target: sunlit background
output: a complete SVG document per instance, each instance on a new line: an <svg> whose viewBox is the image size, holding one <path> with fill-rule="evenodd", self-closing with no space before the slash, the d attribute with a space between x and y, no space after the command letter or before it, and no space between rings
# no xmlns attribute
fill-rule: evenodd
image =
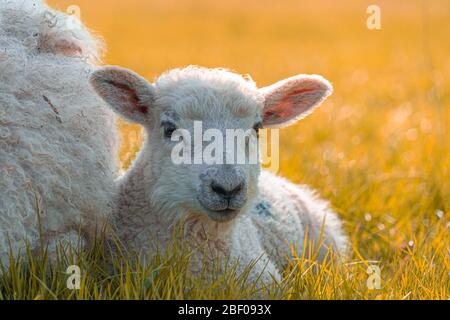
<svg viewBox="0 0 450 320"><path fill-rule="evenodd" d="M151 80L166 69L194 64L211 67L224 67L252 76L259 86L263 86L299 73L321 74L332 82L335 88L333 96L314 114L294 126L281 131L280 174L296 182L312 185L324 197L330 200L334 209L342 216L355 250L353 257L377 261L382 267L385 284L390 290L364 294L383 297L415 297L448 298L450 264L449 260L450 160L450 137L447 125L450 121L450 4L449 0L419 1L402 0L390 1L346 1L324 0L306 1L230 0L226 1L144 0L50 0L50 5L64 11L72 5L79 5L82 21L104 38L108 50L103 62L130 68ZM140 128L122 123L123 143L120 156L125 168L133 159L141 141ZM381 30L368 30L366 9L371 3L381 7ZM414 250L425 260L408 264Z"/></svg>

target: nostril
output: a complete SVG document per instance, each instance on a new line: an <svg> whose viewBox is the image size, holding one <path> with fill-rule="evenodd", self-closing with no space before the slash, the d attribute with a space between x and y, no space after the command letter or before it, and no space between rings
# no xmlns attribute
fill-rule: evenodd
<svg viewBox="0 0 450 320"><path fill-rule="evenodd" d="M211 185L211 189L216 193L220 195L225 197L229 197L230 196L230 192L229 192L224 188L220 185L214 182Z"/></svg>
<svg viewBox="0 0 450 320"><path fill-rule="evenodd" d="M224 198L229 200L230 199L234 196L241 192L243 188L243 184L242 183L237 186L231 190L228 190L223 187L215 182L213 182L212 181L211 186L212 191Z"/></svg>
<svg viewBox="0 0 450 320"><path fill-rule="evenodd" d="M231 192L232 195L236 195L240 192L241 192L243 188L243 184L242 183L240 184L234 188Z"/></svg>
<svg viewBox="0 0 450 320"><path fill-rule="evenodd" d="M211 189L220 196L226 199L230 199L232 197L232 193L231 192L227 190L219 184L218 184L214 182L211 185Z"/></svg>

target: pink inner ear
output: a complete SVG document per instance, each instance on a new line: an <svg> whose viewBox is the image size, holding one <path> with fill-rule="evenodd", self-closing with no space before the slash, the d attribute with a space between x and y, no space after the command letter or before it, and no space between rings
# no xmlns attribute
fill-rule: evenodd
<svg viewBox="0 0 450 320"><path fill-rule="evenodd" d="M300 89L294 90L290 92L278 102L278 103L268 110L264 111L264 117L269 117L273 119L274 115L279 119L286 119L294 117L306 111L309 107L309 105L305 103L301 103L302 95L306 93L315 91L315 88L304 88Z"/></svg>
<svg viewBox="0 0 450 320"><path fill-rule="evenodd" d="M298 89L293 91L286 96L285 99L290 97L298 95L303 93L310 92L316 90L313 88L301 88L303 89Z"/></svg>
<svg viewBox="0 0 450 320"><path fill-rule="evenodd" d="M118 81L109 80L106 82L117 88L122 92L119 97L123 102L123 104L129 106L129 111L133 112L137 111L141 113L146 114L148 113L148 107L142 104L135 90L125 84L117 82Z"/></svg>

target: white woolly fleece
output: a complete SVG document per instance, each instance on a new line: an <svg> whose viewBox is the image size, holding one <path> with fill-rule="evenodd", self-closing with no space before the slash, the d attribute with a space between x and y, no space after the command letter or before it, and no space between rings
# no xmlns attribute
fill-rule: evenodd
<svg viewBox="0 0 450 320"><path fill-rule="evenodd" d="M40 211L43 236L46 245L62 239L76 239L79 232L86 238L93 234L111 209L110 199L116 170L116 140L115 117L93 91L87 80L94 67L93 62L99 59L101 45L81 24L79 28L72 28L65 14L51 10L41 1L36 0L18 1L8 1L2 0L0 4L0 258L4 264L8 265L9 242L15 255L23 249L25 240L29 241L33 250L39 245L38 219L37 212Z"/></svg>

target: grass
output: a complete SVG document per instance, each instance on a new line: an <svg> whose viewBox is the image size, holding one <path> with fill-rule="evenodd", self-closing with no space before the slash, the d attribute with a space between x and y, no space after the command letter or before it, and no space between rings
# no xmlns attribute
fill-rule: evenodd
<svg viewBox="0 0 450 320"><path fill-rule="evenodd" d="M281 131L280 174L296 182L311 185L329 201L343 219L353 247L350 261L343 265L322 264L312 267L307 259L293 259L284 282L255 293L254 287L233 276L232 270L214 281L190 277L185 272L189 251L172 250L170 255L159 255L145 267L137 262L137 257L109 257L99 246L77 259L83 271L81 290L70 291L66 287L65 266L72 262L64 258L59 267L48 267L43 256L17 261L0 281L0 299L135 299L139 298L154 299L242 299L256 297L291 299L450 299L450 239L449 235L450 191L450 135L447 126L450 121L450 44L448 40L450 5L447 0L425 1L377 1L382 13L382 30L371 31L366 28L366 7L373 2L318 0L313 2L299 1L236 1L161 1L51 0L51 4L63 10L73 3L80 6L82 19L104 36L109 50L105 63L128 67L151 79L166 69L191 64L228 67L241 73L248 73L262 86L297 73L321 73L334 84L335 94L314 114L295 125ZM125 169L134 157L141 141L140 128L122 122L123 144L120 156ZM378 265L381 271L381 289L370 290L367 285L367 265ZM113 268L105 268L104 259L113 261Z"/></svg>

